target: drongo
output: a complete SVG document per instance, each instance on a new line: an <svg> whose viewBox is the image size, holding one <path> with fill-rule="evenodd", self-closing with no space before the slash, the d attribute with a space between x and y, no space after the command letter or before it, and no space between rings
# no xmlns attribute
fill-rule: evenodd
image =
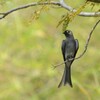
<svg viewBox="0 0 100 100"><path fill-rule="evenodd" d="M65 85L68 83L71 87L73 87L71 79L71 67L72 63L74 60L75 59L71 60L69 59L75 58L77 51L79 47L79 44L77 39L74 39L74 37L72 31L68 30L66 30L63 34L65 35L66 39L62 41L62 45L61 50L62 48L62 53L64 61L67 61L65 63L65 67L63 75L61 81L58 86L59 88L62 84Z"/></svg>

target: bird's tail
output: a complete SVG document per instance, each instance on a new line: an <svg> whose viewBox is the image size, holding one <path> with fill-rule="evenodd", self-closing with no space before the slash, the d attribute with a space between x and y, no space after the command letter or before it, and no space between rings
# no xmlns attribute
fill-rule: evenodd
<svg viewBox="0 0 100 100"><path fill-rule="evenodd" d="M69 66L65 66L64 72L60 83L58 86L58 89L62 84L65 85L68 83L72 88L71 74L71 66L67 67Z"/></svg>

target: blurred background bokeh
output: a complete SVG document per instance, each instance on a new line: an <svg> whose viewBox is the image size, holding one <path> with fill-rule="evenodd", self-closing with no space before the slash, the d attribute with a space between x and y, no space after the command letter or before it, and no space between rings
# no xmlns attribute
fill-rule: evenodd
<svg viewBox="0 0 100 100"><path fill-rule="evenodd" d="M73 63L72 68L72 74L73 88L71 88L67 85L62 87L58 89L57 87L61 79L63 73L64 65L60 66L53 70L53 66L63 61L61 50L61 41L65 38L62 33L62 26L56 28L58 23L61 18L61 16L67 12L65 9L52 6L48 6L46 10L41 13L38 20L33 19L34 15L34 11L40 10L41 6L35 6L37 7L32 7L12 13L5 18L0 21L0 100L100 100L100 23L96 28L91 38L88 49L84 56ZM78 16L69 24L68 29L73 31L74 35L79 41L80 47L77 56L83 52L87 37L93 26L99 18L95 17L80 17ZM8 10L19 6L20 5L33 2L38 0L0 0L0 12L4 12ZM85 0L64 0L70 5L74 8L78 8L83 4ZM95 5L93 9L89 4L84 11L98 11L100 5Z"/></svg>

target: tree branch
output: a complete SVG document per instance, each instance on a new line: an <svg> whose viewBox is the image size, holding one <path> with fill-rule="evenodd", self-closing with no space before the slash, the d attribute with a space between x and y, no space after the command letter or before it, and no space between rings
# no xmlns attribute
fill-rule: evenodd
<svg viewBox="0 0 100 100"><path fill-rule="evenodd" d="M65 62L78 59L82 57L86 52L89 44L89 42L91 38L91 36L96 27L100 22L100 20L98 20L94 26L89 34L86 42L84 51L78 56L79 57L69 59L59 64L55 65L54 64L54 68L55 68L64 64Z"/></svg>
<svg viewBox="0 0 100 100"><path fill-rule="evenodd" d="M4 13L0 13L1 16L0 19L3 19L4 18L9 14L16 11L27 8L34 6L41 5L59 5L59 3L55 2L50 2L52 3L46 2L41 3L43 2L36 3L38 2L33 2L35 3L32 3L20 6L16 8L14 8Z"/></svg>
<svg viewBox="0 0 100 100"><path fill-rule="evenodd" d="M5 17L13 12L23 9L28 8L33 6L46 5L53 5L58 6L67 10L70 11L76 12L77 10L73 8L72 7L67 5L64 1L65 0L61 0L58 2L52 2L54 1L50 2L36 2L24 5L20 6L16 8L14 8L3 13L0 13L0 19L6 18ZM80 16L89 17L99 17L100 16L100 12L82 12L78 15Z"/></svg>

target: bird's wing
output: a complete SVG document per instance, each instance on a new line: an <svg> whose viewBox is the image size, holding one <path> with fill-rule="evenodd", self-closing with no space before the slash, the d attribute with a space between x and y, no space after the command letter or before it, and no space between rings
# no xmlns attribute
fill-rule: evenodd
<svg viewBox="0 0 100 100"><path fill-rule="evenodd" d="M77 39L75 39L76 50L74 56L75 57L77 52L79 48L79 43Z"/></svg>
<svg viewBox="0 0 100 100"><path fill-rule="evenodd" d="M62 46L61 47L63 56L64 62L66 60L65 57L65 46L66 44L64 39L62 42Z"/></svg>
<svg viewBox="0 0 100 100"><path fill-rule="evenodd" d="M75 39L76 45L76 52L79 48L79 43L77 39Z"/></svg>

